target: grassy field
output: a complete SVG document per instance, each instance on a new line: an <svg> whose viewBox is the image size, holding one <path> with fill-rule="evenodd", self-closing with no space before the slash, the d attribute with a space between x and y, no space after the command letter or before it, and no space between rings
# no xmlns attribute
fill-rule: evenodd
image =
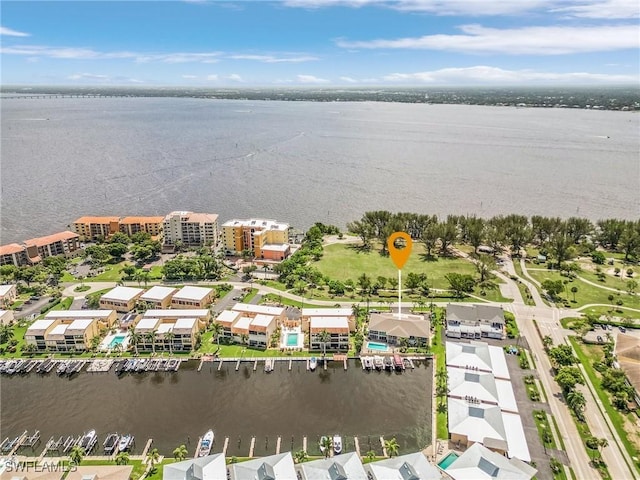
<svg viewBox="0 0 640 480"><path fill-rule="evenodd" d="M355 283L362 272L372 277L373 281L379 276L397 278L398 270L389 257L381 255L375 248L367 252L361 251L352 245L338 244L325 246L323 258L319 261L312 264L323 273L333 279L344 281L351 278ZM402 271L404 279L409 272L420 273L426 273L431 287L443 289L450 287L444 275L454 272L476 276L475 268L471 262L457 257L441 257L433 261L428 261L424 259L425 250L422 244L414 243L411 255Z"/></svg>
<svg viewBox="0 0 640 480"><path fill-rule="evenodd" d="M604 356L602 347L597 345L587 345L577 341L575 337L569 337L570 341L592 384L605 409L607 415L618 433L625 448L631 457L640 457L640 436L634 424L629 422L625 416L611 405L609 395L601 386L600 377L593 367L593 362L602 360ZM636 462L635 468L640 474L640 462Z"/></svg>
<svg viewBox="0 0 640 480"><path fill-rule="evenodd" d="M548 423L546 413L541 410L539 411L534 411L533 416L541 443L544 445L544 437L543 435L545 431L549 432L550 436L550 442L546 443L546 446L550 448L557 449L558 447L554 439L553 435L551 431L551 427ZM537 412L541 412L540 416Z"/></svg>

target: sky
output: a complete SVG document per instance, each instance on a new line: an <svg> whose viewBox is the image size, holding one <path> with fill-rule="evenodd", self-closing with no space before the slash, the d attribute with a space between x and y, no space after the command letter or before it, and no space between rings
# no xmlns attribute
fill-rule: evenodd
<svg viewBox="0 0 640 480"><path fill-rule="evenodd" d="M83 85L249 87L306 86L343 87L389 86L598 85L640 84L640 2L636 0L324 0L240 1L197 0L173 1L20 1L4 0L0 3L1 85Z"/></svg>

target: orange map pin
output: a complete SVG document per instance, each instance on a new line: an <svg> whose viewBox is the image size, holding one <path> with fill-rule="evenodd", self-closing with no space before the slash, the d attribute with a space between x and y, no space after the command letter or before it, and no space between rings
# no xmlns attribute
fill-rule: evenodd
<svg viewBox="0 0 640 480"><path fill-rule="evenodd" d="M400 231L392 233L388 238L387 243L388 250L394 264L401 270L410 256L412 245L412 239L408 233ZM402 238L406 244L404 248L396 248L395 241Z"/></svg>

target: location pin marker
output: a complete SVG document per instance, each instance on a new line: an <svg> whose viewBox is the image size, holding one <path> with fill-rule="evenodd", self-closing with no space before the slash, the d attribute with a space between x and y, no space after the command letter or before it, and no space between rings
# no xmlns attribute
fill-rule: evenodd
<svg viewBox="0 0 640 480"><path fill-rule="evenodd" d="M412 239L408 233L400 231L392 234L388 237L387 244L390 256L392 260L399 270L403 268L410 255L412 247ZM396 248L395 241L402 238L405 242L405 248Z"/></svg>

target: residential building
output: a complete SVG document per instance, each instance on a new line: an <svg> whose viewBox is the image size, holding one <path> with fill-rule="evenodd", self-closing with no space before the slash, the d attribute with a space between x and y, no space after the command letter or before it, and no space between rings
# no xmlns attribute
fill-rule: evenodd
<svg viewBox="0 0 640 480"><path fill-rule="evenodd" d="M337 317L311 316L309 326L310 350L349 351L349 333L350 331L348 317ZM327 332L328 336L328 341L325 345L322 341L323 332Z"/></svg>
<svg viewBox="0 0 640 480"><path fill-rule="evenodd" d="M477 371L473 371L452 367L447 367L448 393L448 397L472 402L499 406L501 410L514 413L519 413L512 386L510 381L501 379L496 379L492 373Z"/></svg>
<svg viewBox="0 0 640 480"><path fill-rule="evenodd" d="M278 307L261 305L257 305L241 303L237 303L230 309L239 312L248 317L252 318L259 314L275 316L279 324L280 323L286 320L285 311L287 310L283 307Z"/></svg>
<svg viewBox="0 0 640 480"><path fill-rule="evenodd" d="M144 292L144 290L140 288L127 287L123 286L118 286L101 296L100 301L100 308L105 309L113 309L122 313L127 313L135 308L137 300Z"/></svg>
<svg viewBox="0 0 640 480"><path fill-rule="evenodd" d="M271 314L253 312L249 314L245 312L229 310L225 310L219 314L215 321L223 327L220 338L230 342L245 343L252 347L266 349L269 345L271 337L276 330L279 324L279 317Z"/></svg>
<svg viewBox="0 0 640 480"><path fill-rule="evenodd" d="M61 255L68 257L73 256L74 252L78 251L80 247L79 235L69 231L65 231L59 233L43 237L33 238L24 242L26 253L30 263L38 263L44 258L52 256Z"/></svg>
<svg viewBox="0 0 640 480"><path fill-rule="evenodd" d="M8 325L13 323L14 321L14 312L11 310L4 310L0 309L0 325Z"/></svg>
<svg viewBox="0 0 640 480"><path fill-rule="evenodd" d="M52 310L46 314L45 319L59 320L63 323L70 323L78 319L95 319L98 323L98 327L101 329L106 329L112 327L116 322L118 318L117 314L115 310Z"/></svg>
<svg viewBox="0 0 640 480"><path fill-rule="evenodd" d="M298 464L295 468L298 474L298 479L303 480L337 480L341 479L350 480L368 480L367 474L357 453L355 452L351 452L340 455L337 455L330 458L314 460Z"/></svg>
<svg viewBox="0 0 640 480"><path fill-rule="evenodd" d="M65 480L123 480L130 479L131 477L134 466L132 465L93 465L89 466L74 466L69 472L65 478Z"/></svg>
<svg viewBox="0 0 640 480"><path fill-rule="evenodd" d="M17 295L17 289L15 284L10 284L6 285L0 285L0 307L7 308L16 301Z"/></svg>
<svg viewBox="0 0 640 480"><path fill-rule="evenodd" d="M90 349L92 337L99 335L98 322L94 319L90 318L73 320L71 323L61 323L60 320L53 320L58 323L48 333L45 337L46 348L52 351L62 352L77 351L82 351Z"/></svg>
<svg viewBox="0 0 640 480"><path fill-rule="evenodd" d="M73 231L79 235L81 241L95 241L103 239L106 239L113 234L119 231L119 217L115 216L85 216L78 219L73 222Z"/></svg>
<svg viewBox="0 0 640 480"><path fill-rule="evenodd" d="M266 457L258 458L242 462L228 465L228 474L226 478L229 480L296 480L297 476L293 461L293 458L290 452L278 454Z"/></svg>
<svg viewBox="0 0 640 480"><path fill-rule="evenodd" d="M372 480L441 480L444 478L440 470L429 462L426 457L422 452L416 452L369 463L364 466L365 471L369 474Z"/></svg>
<svg viewBox="0 0 640 480"><path fill-rule="evenodd" d="M308 331L310 319L315 316L322 317L346 317L348 321L350 331L355 331L356 324L355 323L355 317L351 308L303 308L301 312L301 326L304 331Z"/></svg>
<svg viewBox="0 0 640 480"><path fill-rule="evenodd" d="M200 331L205 328L211 319L211 313L209 309L170 309L166 310L160 309L150 309L145 312L144 316L157 318L162 320L166 319L195 318L198 320L198 327Z"/></svg>
<svg viewBox="0 0 640 480"><path fill-rule="evenodd" d="M484 337L498 339L505 339L505 323L504 312L502 308L490 305L476 305L448 304L446 310L446 336L454 338L477 339Z"/></svg>
<svg viewBox="0 0 640 480"><path fill-rule="evenodd" d="M179 289L156 285L144 293L138 298L138 302L144 302L148 308L155 309L168 309L171 305L171 300L173 296Z"/></svg>
<svg viewBox="0 0 640 480"><path fill-rule="evenodd" d="M259 314L252 318L248 328L248 343L250 347L261 348L266 349L269 345L271 336L275 331L277 327L277 320L275 316Z"/></svg>
<svg viewBox="0 0 640 480"><path fill-rule="evenodd" d="M189 247L205 246L209 245L215 247L218 242L218 214L196 213L185 211L175 211L168 214L163 221L164 246L174 247L179 244Z"/></svg>
<svg viewBox="0 0 640 480"><path fill-rule="evenodd" d="M490 450L478 443L475 443L445 469L445 473L454 480L531 480L538 471L520 459L513 457L509 459L500 454Z"/></svg>
<svg viewBox="0 0 640 480"><path fill-rule="evenodd" d="M635 401L640 406L640 339L636 336L622 333L618 333L616 337L615 350L615 354L617 362L625 374L628 382L633 388L635 392Z"/></svg>
<svg viewBox="0 0 640 480"><path fill-rule="evenodd" d="M447 367L454 367L470 371L476 371L492 373L496 379L510 380L510 375L502 348L495 346L491 346L484 342L471 341L468 343L446 342L446 363Z"/></svg>
<svg viewBox="0 0 640 480"><path fill-rule="evenodd" d="M219 454L209 455L204 457L196 458L174 463L168 464L163 467L163 480L223 480L227 478L227 473L225 458L224 454L218 453Z"/></svg>
<svg viewBox="0 0 640 480"><path fill-rule="evenodd" d="M225 340L229 342L233 341L232 327L235 322L242 316L243 316L241 312L234 311L230 310L224 310L219 314L215 320L215 322L220 324L222 327L222 331L220 335L220 340L227 339Z"/></svg>
<svg viewBox="0 0 640 480"><path fill-rule="evenodd" d="M25 247L16 243L9 244L0 246L0 266L5 265L13 265L17 267L28 264L28 261Z"/></svg>
<svg viewBox="0 0 640 480"><path fill-rule="evenodd" d="M54 327L58 325L59 321L52 319L47 320L42 318L41 320L37 320L29 326L25 333L24 339L26 344L30 344L35 345L38 350L44 350L47 348L46 341L46 336L52 331Z"/></svg>
<svg viewBox="0 0 640 480"><path fill-rule="evenodd" d="M224 223L222 227L222 238L225 251L227 255L241 255L246 251L250 251L252 256L257 259L280 261L285 259L290 255L289 234L289 225L272 220L260 219L251 219L243 220L233 219Z"/></svg>
<svg viewBox="0 0 640 480"><path fill-rule="evenodd" d="M139 351L166 351L175 352L180 351L185 352L193 350L197 345L199 331L203 329L208 319L209 310L148 310L135 326L133 331L141 337L137 347Z"/></svg>
<svg viewBox="0 0 640 480"><path fill-rule="evenodd" d="M212 303L215 292L212 288L208 288L193 286L185 286L174 294L171 300L171 307L185 309L193 308L198 309L207 308Z"/></svg>
<svg viewBox="0 0 640 480"><path fill-rule="evenodd" d="M401 339L406 339L408 346L424 346L429 345L430 333L430 321L422 315L415 315L403 314L399 317L396 313L376 313L370 315L369 330L369 339L375 341L383 342L392 345L400 345Z"/></svg>
<svg viewBox="0 0 640 480"><path fill-rule="evenodd" d="M119 220L119 231L129 236L131 236L139 232L149 233L153 240L157 240L161 239L162 235L164 219L166 217L158 216L132 216L128 217L124 217Z"/></svg>

